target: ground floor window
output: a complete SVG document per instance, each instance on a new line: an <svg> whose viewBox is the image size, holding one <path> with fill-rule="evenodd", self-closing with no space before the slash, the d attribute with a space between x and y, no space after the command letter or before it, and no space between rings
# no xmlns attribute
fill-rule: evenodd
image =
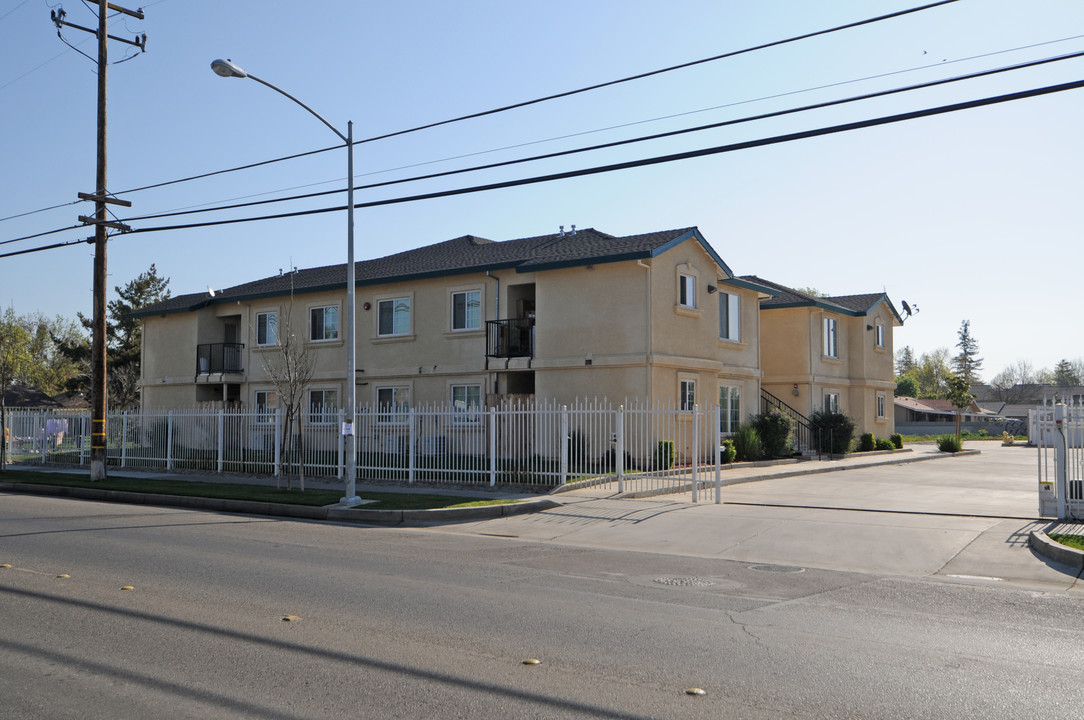
<svg viewBox="0 0 1084 720"><path fill-rule="evenodd" d="M724 434L731 434L736 432L741 420L741 386L723 386L719 387L720 427L720 432Z"/></svg>
<svg viewBox="0 0 1084 720"><path fill-rule="evenodd" d="M319 390L311 390L309 394L309 417L310 423L337 423L338 403L337 390L321 389Z"/></svg>
<svg viewBox="0 0 1084 720"><path fill-rule="evenodd" d="M277 405L277 393L273 390L268 390L264 391L255 391L256 422L261 423L274 423Z"/></svg>
<svg viewBox="0 0 1084 720"><path fill-rule="evenodd" d="M877 395L876 400L876 417L879 419L885 419L885 405L886 403L884 395Z"/></svg>
<svg viewBox="0 0 1084 720"><path fill-rule="evenodd" d="M378 422L387 423L406 423L408 418L410 403L410 394L409 387L404 386L400 387L385 387L377 389Z"/></svg>
<svg viewBox="0 0 1084 720"><path fill-rule="evenodd" d="M680 410L686 411L693 410L696 402L695 393L695 380L681 380L679 391L679 404Z"/></svg>
<svg viewBox="0 0 1084 720"><path fill-rule="evenodd" d="M453 413L453 423L476 423L480 421L481 405L481 385L476 384L472 385L453 385L451 389Z"/></svg>
<svg viewBox="0 0 1084 720"><path fill-rule="evenodd" d="M839 393L833 392L826 392L824 395L824 402L823 409L827 412L837 413L840 412L840 397Z"/></svg>

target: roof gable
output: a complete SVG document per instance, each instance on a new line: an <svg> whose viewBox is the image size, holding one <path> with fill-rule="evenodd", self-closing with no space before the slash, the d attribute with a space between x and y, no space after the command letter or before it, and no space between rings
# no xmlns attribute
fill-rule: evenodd
<svg viewBox="0 0 1084 720"><path fill-rule="evenodd" d="M851 316L869 316L882 301L889 310L895 325L903 325L902 320L886 293L878 293L838 296L815 296L750 274L742 278L766 287L775 293L774 297L762 300L760 305L764 309L773 309L803 307L815 307Z"/></svg>

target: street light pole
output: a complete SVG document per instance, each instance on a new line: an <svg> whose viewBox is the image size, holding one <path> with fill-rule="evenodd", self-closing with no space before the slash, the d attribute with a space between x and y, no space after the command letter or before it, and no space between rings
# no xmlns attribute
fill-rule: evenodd
<svg viewBox="0 0 1084 720"><path fill-rule="evenodd" d="M212 70L221 77L249 78L266 86L288 98L309 112L335 133L346 145L348 157L347 260L346 342L345 419L343 427L346 479L345 493L340 503L347 505L358 505L361 501L356 492L356 450L355 431L356 402L355 273L354 248L354 217L353 122L348 120L346 136L325 119L301 101L274 85L246 72L231 61L218 59L211 63Z"/></svg>

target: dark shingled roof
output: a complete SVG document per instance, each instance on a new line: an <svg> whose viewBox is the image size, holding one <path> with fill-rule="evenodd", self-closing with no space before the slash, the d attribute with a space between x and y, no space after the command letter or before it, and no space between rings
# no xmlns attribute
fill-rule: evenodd
<svg viewBox="0 0 1084 720"><path fill-rule="evenodd" d="M890 300L885 293L878 293L823 297L814 296L786 286L751 275L741 278L766 286L777 293L773 298L761 300L761 307L765 309L806 306L815 306L854 316L866 315L879 302L884 301L902 326L902 321Z"/></svg>
<svg viewBox="0 0 1084 720"><path fill-rule="evenodd" d="M695 227L618 237L591 229L498 242L469 235L376 259L356 262L355 277L358 286L509 268L522 272L652 257L688 239L697 239L729 276L729 269L706 242ZM323 291L344 286L346 281L346 263L306 269L254 281L216 291L214 298L207 293L180 295L146 307L130 314L135 317L192 311L212 304L286 295L291 292L300 293Z"/></svg>

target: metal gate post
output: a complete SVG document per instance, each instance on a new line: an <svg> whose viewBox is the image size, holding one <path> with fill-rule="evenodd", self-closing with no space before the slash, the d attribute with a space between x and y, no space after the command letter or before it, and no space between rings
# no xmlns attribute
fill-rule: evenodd
<svg viewBox="0 0 1084 720"><path fill-rule="evenodd" d="M494 487L496 483L497 469L497 411L495 407L491 407L489 411L489 462L490 486Z"/></svg>
<svg viewBox="0 0 1084 720"><path fill-rule="evenodd" d="M559 454L560 460L559 468L560 472L560 486L567 485L569 469L569 418L567 405L561 405L559 436L560 446Z"/></svg>
<svg viewBox="0 0 1084 720"><path fill-rule="evenodd" d="M715 485L715 504L721 504L721 408L716 406L713 413L713 423L711 435L714 440Z"/></svg>
<svg viewBox="0 0 1084 720"><path fill-rule="evenodd" d="M1065 520L1068 516L1068 484L1067 480L1068 456L1065 429L1066 407L1064 403L1057 403L1054 407L1055 431L1054 435L1055 457L1057 509L1058 519Z"/></svg>
<svg viewBox="0 0 1084 720"><path fill-rule="evenodd" d="M217 468L217 472L222 474L224 467L224 408L220 408L218 415L218 423Z"/></svg>
<svg viewBox="0 0 1084 720"><path fill-rule="evenodd" d="M616 455L615 460L618 483L618 493L624 493L624 461L625 451L624 420L625 410L624 405L620 405L617 412L616 423L616 444L615 451Z"/></svg>
<svg viewBox="0 0 1084 720"><path fill-rule="evenodd" d="M411 407L409 410L408 421L408 482L412 484L415 480L416 470L416 419L415 408Z"/></svg>
<svg viewBox="0 0 1084 720"><path fill-rule="evenodd" d="M126 467L126 454L128 430L128 415L129 411L125 410L123 413L121 445L121 468Z"/></svg>
<svg viewBox="0 0 1084 720"><path fill-rule="evenodd" d="M168 411L167 428L166 468L168 470L173 470L172 461L173 429L173 410Z"/></svg>

